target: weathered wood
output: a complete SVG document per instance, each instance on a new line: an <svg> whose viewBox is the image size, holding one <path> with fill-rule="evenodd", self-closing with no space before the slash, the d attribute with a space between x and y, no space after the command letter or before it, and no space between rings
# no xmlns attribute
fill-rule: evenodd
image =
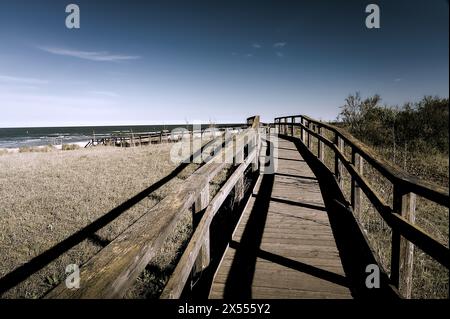
<svg viewBox="0 0 450 319"><path fill-rule="evenodd" d="M335 153L336 171L336 176L342 176L341 172L342 164L350 174L352 179L352 204L358 214L358 199L361 195L359 189L363 191L389 226L393 229L393 265L399 269L394 271L393 280L399 282L409 284L407 279L403 280L400 276L400 264L405 265L403 273L411 273L412 265L412 244L407 242L411 242L444 266L450 269L450 256L449 249L413 223L411 215L405 218L398 214L392 214L393 208L386 204L363 176L363 160L377 170L392 183L397 189L401 189L403 194L410 194L414 197L414 193L443 206L449 207L449 193L448 189L416 178L381 158L372 150L345 131L332 125L314 120L306 116L297 115L294 117L300 117L301 121L295 125L300 127L301 131L305 131L307 135L316 137L329 147ZM335 143L331 142L325 137L313 131L308 123L313 123L330 131L335 134ZM345 157L342 145L338 145L340 139L352 148L352 162ZM412 198L401 200L410 202L409 207L414 207ZM400 261L400 254L406 255L404 263ZM403 286L404 295L408 296L408 288ZM275 118L280 121L283 118Z"/></svg>
<svg viewBox="0 0 450 319"><path fill-rule="evenodd" d="M81 287L76 290L70 290L62 283L56 287L44 297L49 298L120 298L160 249L181 216L181 212L190 209L208 183L227 163L211 160L196 171L181 185L174 188L172 192L108 245L80 268ZM224 156L223 152L232 148L230 144L215 156ZM249 131L243 131L244 136Z"/></svg>
<svg viewBox="0 0 450 319"><path fill-rule="evenodd" d="M330 124L314 120L306 116L303 117L310 121L319 123L332 132L339 134L339 136L359 154L363 157L365 161L381 173L385 177L394 184L402 184L402 187L422 197L424 197L441 205L448 207L450 203L449 198L449 189L420 179L409 174L400 168L394 165L381 157L369 147L364 144L347 132Z"/></svg>
<svg viewBox="0 0 450 319"><path fill-rule="evenodd" d="M207 231L203 238L202 246L197 258L192 272L194 276L203 271L209 265L210 261L210 242L209 231ZM198 197L195 202L193 210L194 213L193 220L196 220L196 216L194 216L204 210L208 206L210 199L210 193L209 182L203 189ZM194 229L198 225L194 225Z"/></svg>
<svg viewBox="0 0 450 319"><path fill-rule="evenodd" d="M388 225L390 227L398 231L403 236L444 266L450 269L450 258L449 249L437 240L416 225L412 224L398 214L392 214L393 210L370 185L370 183L362 176L358 173L356 169L337 148L334 144L334 152L338 154L344 165L350 174L355 178L357 183L367 197L377 210L380 215Z"/></svg>
<svg viewBox="0 0 450 319"><path fill-rule="evenodd" d="M295 121L295 117L291 117L291 136L295 136L294 131L295 126L294 125Z"/></svg>
<svg viewBox="0 0 450 319"><path fill-rule="evenodd" d="M351 181L351 203L355 216L359 217L359 216L361 212L362 194L361 189L356 181L355 177L352 174ZM354 150L352 153L352 163L355 167L355 168L362 177L363 175L363 160Z"/></svg>
<svg viewBox="0 0 450 319"><path fill-rule="evenodd" d="M336 152L335 157L335 176L340 188L342 189L343 187L343 166L338 154ZM342 154L344 149L344 145L343 141L337 133L335 136L335 144Z"/></svg>
<svg viewBox="0 0 450 319"><path fill-rule="evenodd" d="M250 142L249 144L249 148L250 146L249 152L251 152L254 150L258 155L259 153L259 133L255 133L255 134L252 138L251 144ZM259 156L255 156L252 162L252 172L255 172L259 170Z"/></svg>
<svg viewBox="0 0 450 319"><path fill-rule="evenodd" d="M393 228L392 237L391 266L391 279L394 285L396 285L404 298L411 298L413 267L413 257L414 247L412 243L400 235L400 232ZM415 194L408 193L404 193L400 187L394 187L393 212L401 216L413 225L415 219Z"/></svg>
<svg viewBox="0 0 450 319"><path fill-rule="evenodd" d="M300 139L305 145L305 135L303 125L304 127L304 120L302 116L300 119Z"/></svg>
<svg viewBox="0 0 450 319"><path fill-rule="evenodd" d="M315 277L268 260L257 258L255 265L252 260L245 264L245 253L237 254L235 245L248 247L258 238L248 237L252 231L250 221L252 215L253 220L262 214L265 216L260 240L254 254L272 254L280 258L287 258L296 260L318 268L326 269L337 274L344 274L336 245L327 214L324 210L314 208L324 206L318 183L308 183L307 189L302 189L301 179L295 179L295 183L292 178L279 177L275 174L270 198L258 199L268 202L267 212L256 211L256 202L262 188L269 186L261 186L261 177L256 184L256 188L253 192L255 197L250 198L243 214L233 234L233 244L228 247L217 271L214 278L210 293L211 298L223 297L227 281L233 281L229 274L249 271L247 267L255 266L251 287L252 291L263 285L270 291L275 291L268 298L279 298L286 295L292 295L292 291L306 292L295 294L297 298L305 298L310 292L319 293L323 296L334 296L334 292L338 291L348 298L350 294L348 288L328 282ZM277 153L279 157L297 159L293 161L281 161L277 169L277 173L288 174L292 170L297 174L305 177L314 175L306 163L302 159L292 143L282 140ZM313 199L314 205L309 208L294 204L301 202L309 203ZM282 196L281 202L277 201L276 196ZM231 272L232 267L240 267ZM243 259L235 262L235 258ZM239 283L234 284L239 288ZM238 296L240 291L235 291ZM252 293L251 297L256 298Z"/></svg>
<svg viewBox="0 0 450 319"><path fill-rule="evenodd" d="M283 299L346 299L350 298L348 294L337 293L331 292L320 292L304 290L299 290L295 289L287 290L283 288L268 287L260 286L253 286L251 290L251 294L253 299L275 299L273 298ZM211 291L210 298L215 299L222 299L225 285L224 283L218 283Z"/></svg>
<svg viewBox="0 0 450 319"><path fill-rule="evenodd" d="M318 156L319 160L323 162L324 160L324 144L322 140L318 138ZM322 127L320 126L318 128L318 132L317 132L321 137L322 135Z"/></svg>
<svg viewBox="0 0 450 319"><path fill-rule="evenodd" d="M241 178L245 171L256 155L256 150L254 150L243 163L241 163L212 200L207 208L190 241L160 297L160 298L165 299L179 298L187 281L197 255L198 255L204 239L208 235L210 224L214 216L217 212L232 190Z"/></svg>
<svg viewBox="0 0 450 319"><path fill-rule="evenodd" d="M420 179L405 172L405 171L382 158L374 151L345 131L330 124L314 120L306 116L300 116L305 122L309 121L318 123L331 132L339 134L340 137L357 152L362 156L365 161L377 170L390 181L394 184L401 184L411 192L444 206L449 207L449 189ZM307 126L303 124L304 130L308 131ZM309 133L317 137L311 130ZM295 125L301 126L301 123L296 123ZM325 138L321 139L327 144Z"/></svg>
<svg viewBox="0 0 450 319"><path fill-rule="evenodd" d="M309 150L311 150L312 142L311 137L312 129L311 125L313 124L309 121L307 121L307 129L308 127L307 136L307 146Z"/></svg>

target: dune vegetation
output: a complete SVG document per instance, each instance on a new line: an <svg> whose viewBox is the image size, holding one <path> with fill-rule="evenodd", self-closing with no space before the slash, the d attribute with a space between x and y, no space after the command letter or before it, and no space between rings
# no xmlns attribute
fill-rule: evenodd
<svg viewBox="0 0 450 319"><path fill-rule="evenodd" d="M169 159L170 143L132 148L99 147L84 149L78 149L66 152L61 151L8 153L0 157L0 278L12 271L17 267L37 256L105 214L170 173L177 165ZM35 298L40 297L64 278L66 265L73 263L81 265L163 198L175 183L180 183L196 169L197 164L189 164L175 177L95 233L90 236L22 283L5 293L2 297L12 297ZM177 244L185 239L190 230L187 224L181 227L172 242L170 249L177 250Z"/></svg>

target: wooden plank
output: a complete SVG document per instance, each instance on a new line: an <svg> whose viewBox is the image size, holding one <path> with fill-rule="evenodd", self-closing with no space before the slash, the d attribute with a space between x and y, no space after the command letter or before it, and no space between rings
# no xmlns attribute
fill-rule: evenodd
<svg viewBox="0 0 450 319"><path fill-rule="evenodd" d="M311 253L311 251L304 251L303 254L295 253L296 251L289 250L291 251L284 251L283 253L277 252L263 251L257 252L257 256L263 256L266 254L272 254L281 256L290 260L307 264L313 266L329 266L334 267L334 270L339 272L339 273L343 274L343 269L340 261L337 255L333 254L326 254L322 252L317 252ZM230 249L229 253L224 256L223 261L223 266L230 266L236 254L236 249ZM269 264L273 262L261 257L257 257L257 263L265 263Z"/></svg>
<svg viewBox="0 0 450 319"><path fill-rule="evenodd" d="M320 292L348 293L349 289L348 288L303 272L292 270L286 267L275 267L277 264L271 263L274 267L271 269L261 269L257 265L253 279L252 286L259 286L288 289L297 289ZM219 273L216 274L215 281L218 283L226 283L228 278L228 274ZM335 277L340 277L337 273Z"/></svg>
<svg viewBox="0 0 450 319"><path fill-rule="evenodd" d="M347 293L323 292L311 291L295 289L289 289L259 286L252 286L251 297L255 299L348 299L352 297ZM223 299L224 297L223 291L224 293L225 284L219 283L211 290L210 299Z"/></svg>
<svg viewBox="0 0 450 319"><path fill-rule="evenodd" d="M334 238L324 206L319 186L317 181L295 179L275 176L271 197L265 217L265 224L261 239L260 250L257 255L251 290L264 287L265 294L272 297L287 296L293 297L293 290L298 292L297 298L304 298L312 294L316 296L333 295L333 291L338 291L340 295L348 298L350 294L348 288L299 270L303 264L306 269L315 269L319 273L323 271L338 278L344 274ZM245 230L259 192L258 185L243 214L233 235L233 248L228 247L214 278L211 290L210 297L223 296L226 281L235 257L235 248L239 249L239 243ZM277 173L281 172L292 171L301 176L307 176L314 178L312 171L302 160L297 151L291 152L280 151L278 156L287 158L279 162ZM293 269L277 264L275 260L281 260L300 267L299 269ZM280 148L290 147L291 142L282 141L278 144ZM266 254L270 260L262 258L259 254ZM295 157L296 161L287 160Z"/></svg>

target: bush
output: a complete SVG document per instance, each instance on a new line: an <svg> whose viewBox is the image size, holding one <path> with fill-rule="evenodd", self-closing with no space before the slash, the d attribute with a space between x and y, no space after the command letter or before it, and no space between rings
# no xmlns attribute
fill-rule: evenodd
<svg viewBox="0 0 450 319"><path fill-rule="evenodd" d="M70 150L75 150L80 148L80 146L76 144L64 144L62 145L62 149L63 151Z"/></svg>
<svg viewBox="0 0 450 319"><path fill-rule="evenodd" d="M46 145L48 146L34 147L25 146L19 148L19 153L37 152L49 152L54 150L54 147L51 145Z"/></svg>
<svg viewBox="0 0 450 319"><path fill-rule="evenodd" d="M428 151L432 149L448 154L449 146L449 135L448 131L449 121L449 109L448 98L443 98L427 96L417 103L406 103L401 107L396 106L394 107L378 105L382 101L379 95L362 99L358 92L354 95L349 95L346 100L346 104L341 107L339 118L350 132L358 138L375 146L383 146L390 145L394 148L408 148L419 151Z"/></svg>

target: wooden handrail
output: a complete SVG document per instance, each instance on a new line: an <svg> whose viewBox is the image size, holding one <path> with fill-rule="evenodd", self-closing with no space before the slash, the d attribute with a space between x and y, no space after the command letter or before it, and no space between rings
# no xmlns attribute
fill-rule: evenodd
<svg viewBox="0 0 450 319"><path fill-rule="evenodd" d="M222 187L208 206L191 239L160 297L162 299L175 299L180 297L194 265L206 236L213 218L242 176L247 168L253 161L258 154L257 150L255 147L246 160L242 163L237 168Z"/></svg>
<svg viewBox="0 0 450 319"><path fill-rule="evenodd" d="M215 159L224 157L235 149L234 143L228 141L219 153L215 154L210 160L191 175L182 185L178 185L171 193L146 213L131 226L104 248L80 268L81 288L74 290L70 290L62 282L47 294L44 298L120 298L144 269L149 262L158 252L181 216L181 212L185 211L196 205L199 199L206 195L209 183L226 165L226 161ZM243 153L243 147L248 144L252 159L247 156L245 163L255 161L255 153L259 150L258 143L259 136L258 131L250 128L237 135L243 143L241 152ZM259 127L259 117L253 117L252 127ZM229 185L233 182L229 182L225 185Z"/></svg>
<svg viewBox="0 0 450 319"><path fill-rule="evenodd" d="M403 170L393 165L387 161L379 157L374 151L347 132L330 124L314 120L306 116L302 117L310 122L326 128L336 134L355 150L369 163L384 176L394 184L400 184L409 191L426 198L439 204L444 206L449 207L449 189L422 180L409 174Z"/></svg>
<svg viewBox="0 0 450 319"><path fill-rule="evenodd" d="M319 159L323 161L323 156L321 147L322 143L332 150L335 155L335 175L341 187L341 166L345 167L352 179L352 206L359 205L360 200L355 198L361 189L385 221L393 229L392 242L391 281L398 287L407 284L403 289L403 296L410 297L411 291L412 261L412 248L411 243L415 245L448 269L450 268L450 252L448 248L419 227L414 224L415 196L419 195L442 206L449 207L449 189L419 179L409 174L378 156L374 151L345 131L333 125L319 121L303 115L276 117L273 124L283 134L295 136L293 128L289 133L288 126L300 128L300 139L311 152L311 136L317 138ZM356 163L356 157L361 157L394 185L394 204L392 208L384 202L362 174L360 167L362 163ZM343 152L344 143L352 149L352 159L348 159ZM334 133L334 142L324 136L322 128ZM352 207L354 211L359 211L359 207ZM311 125L317 127L317 132L312 129ZM300 118L300 122L295 122L295 118Z"/></svg>

